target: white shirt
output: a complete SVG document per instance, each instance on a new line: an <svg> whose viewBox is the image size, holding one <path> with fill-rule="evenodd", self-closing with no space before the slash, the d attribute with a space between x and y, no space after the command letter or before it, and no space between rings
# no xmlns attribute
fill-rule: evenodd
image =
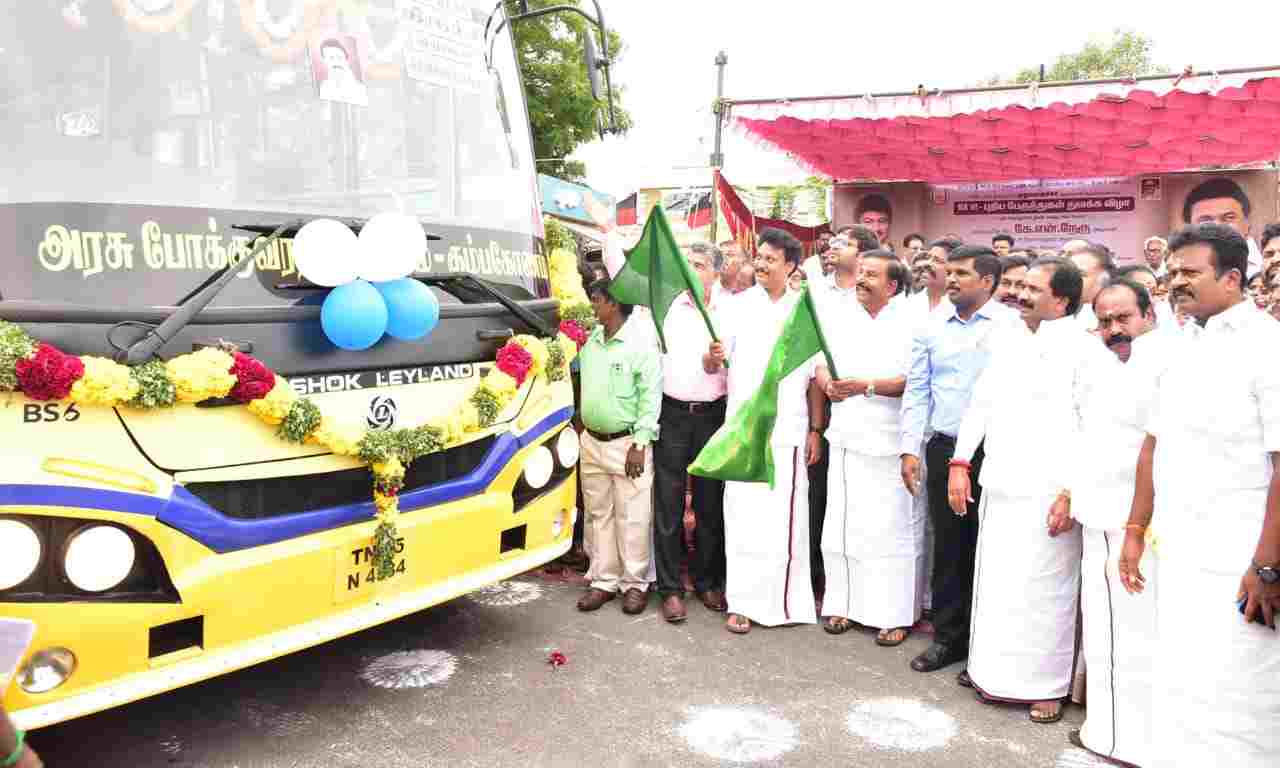
<svg viewBox="0 0 1280 768"><path fill-rule="evenodd" d="M1093 528L1111 530L1122 529L1128 520L1135 484L1135 468L1159 381L1169 362L1170 335L1156 329L1135 339L1128 362L1122 362L1110 351L1085 368L1079 395L1080 430L1069 459L1074 474L1068 485L1072 495L1072 515L1082 524ZM1103 342L1095 337L1095 342L1105 349Z"/></svg>
<svg viewBox="0 0 1280 768"><path fill-rule="evenodd" d="M726 371L722 369L714 374L707 374L703 366L703 357L708 351L712 338L704 320L689 294L685 292L674 300L665 318L663 329L667 351L662 360L663 390L665 395L678 400L692 402L710 402L726 395ZM724 333L723 329L713 321L718 334ZM716 305L714 300L709 312L713 313Z"/></svg>
<svg viewBox="0 0 1280 768"><path fill-rule="evenodd" d="M1203 328L1191 321L1180 334L1172 335L1168 371L1161 379L1148 431L1158 439L1153 476L1158 495L1178 496L1180 501L1201 500L1210 505L1232 491L1267 488L1273 473L1269 454L1280 450L1280 324L1246 300L1211 318ZM1253 511L1260 527L1264 511L1261 506Z"/></svg>
<svg viewBox="0 0 1280 768"><path fill-rule="evenodd" d="M1097 339L1083 331L1075 317L1042 322L1035 333L1012 325L1002 329L1000 337L992 340L991 360L976 382L958 434L955 457L969 461L985 438L985 455L979 480L983 487L1011 495L1026 496L1043 495L1047 501L1069 484L1074 437L1079 428L1077 406L1084 368L1097 362L1107 352Z"/></svg>
<svg viewBox="0 0 1280 768"><path fill-rule="evenodd" d="M729 364L727 413L731 415L757 392L782 328L800 296L798 292L786 291L778 301L773 301L759 284L736 296L735 300L716 310L714 321L717 331L721 333ZM807 389L813 368L812 361L794 371L779 383L777 415L773 436L774 445L803 446L809 428L807 398Z"/></svg>
<svg viewBox="0 0 1280 768"><path fill-rule="evenodd" d="M1082 302L1077 313L1076 318L1082 329L1088 332L1092 332L1098 328L1098 321L1091 303Z"/></svg>
<svg viewBox="0 0 1280 768"><path fill-rule="evenodd" d="M909 306L891 302L873 318L860 304L855 307L842 305L828 309L822 319L837 372L842 379L891 379L906 376L910 365L911 339L914 319ZM901 415L901 396L888 397L878 394L871 397L856 395L832 404L831 419L826 435L831 445L871 456L895 456L899 454Z"/></svg>

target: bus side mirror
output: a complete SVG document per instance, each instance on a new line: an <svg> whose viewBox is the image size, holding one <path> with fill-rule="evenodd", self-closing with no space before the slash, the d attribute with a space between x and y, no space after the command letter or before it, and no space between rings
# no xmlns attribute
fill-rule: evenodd
<svg viewBox="0 0 1280 768"><path fill-rule="evenodd" d="M583 32L584 56L587 75L593 100L599 101L601 85L599 72L601 64L591 30L587 28Z"/></svg>

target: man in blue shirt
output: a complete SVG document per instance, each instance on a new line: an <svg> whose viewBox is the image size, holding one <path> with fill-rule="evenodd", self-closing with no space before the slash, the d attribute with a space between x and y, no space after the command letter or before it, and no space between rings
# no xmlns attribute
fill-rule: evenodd
<svg viewBox="0 0 1280 768"><path fill-rule="evenodd" d="M981 491L978 480L983 454L980 446L970 464L972 496L967 516L956 516L948 506L948 465L952 463L956 436L974 384L989 359L988 337L1018 318L992 297L1000 278L1000 260L991 249L983 246L964 246L951 251L946 262L946 289L953 311L935 317L913 340L911 360L902 407L901 471L904 484L913 495L920 493L921 444L928 469L927 492L930 519L933 525L934 568L931 582L934 635L933 644L910 663L919 672L934 671L967 657L978 523L977 504Z"/></svg>

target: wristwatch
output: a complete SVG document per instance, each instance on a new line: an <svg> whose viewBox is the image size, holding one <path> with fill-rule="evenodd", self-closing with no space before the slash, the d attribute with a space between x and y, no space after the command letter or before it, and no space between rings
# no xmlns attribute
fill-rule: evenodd
<svg viewBox="0 0 1280 768"><path fill-rule="evenodd" d="M875 384L874 380L869 380L864 394L868 398L875 397Z"/></svg>
<svg viewBox="0 0 1280 768"><path fill-rule="evenodd" d="M1280 570L1271 566L1258 566L1255 562L1254 566L1255 572L1262 583L1268 585L1273 585L1280 582Z"/></svg>

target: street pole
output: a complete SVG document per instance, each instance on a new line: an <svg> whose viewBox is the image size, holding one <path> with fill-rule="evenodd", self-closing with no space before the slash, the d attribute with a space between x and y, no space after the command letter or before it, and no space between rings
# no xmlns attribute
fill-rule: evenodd
<svg viewBox="0 0 1280 768"><path fill-rule="evenodd" d="M714 246L717 240L717 224L719 215L718 196L718 189L720 170L723 165L723 154L721 150L723 119L723 108L724 70L727 63L727 54L721 50L714 59L717 67L717 82L716 97L713 108L715 122L714 147L709 161L713 171L713 181L710 198L711 208L710 235L709 239Z"/></svg>

